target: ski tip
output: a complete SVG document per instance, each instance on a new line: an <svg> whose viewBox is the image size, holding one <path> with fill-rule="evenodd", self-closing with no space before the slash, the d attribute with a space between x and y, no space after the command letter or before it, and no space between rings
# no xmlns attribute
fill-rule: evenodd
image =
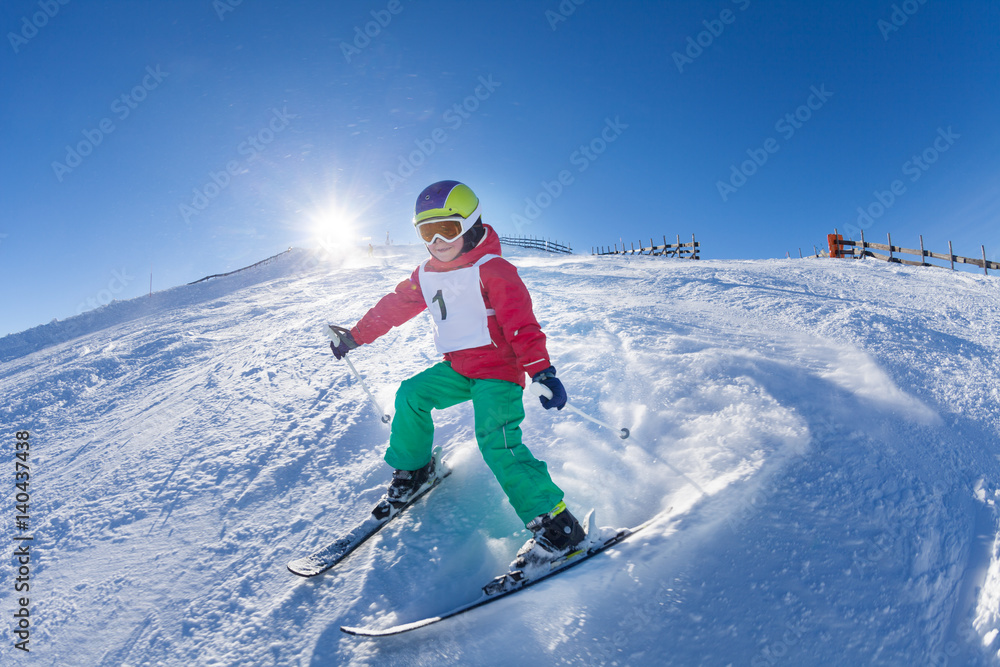
<svg viewBox="0 0 1000 667"><path fill-rule="evenodd" d="M318 559L314 556L307 556L292 560L286 563L286 569L290 572L296 575L307 578L316 576L325 572L340 560L332 561Z"/></svg>
<svg viewBox="0 0 1000 667"><path fill-rule="evenodd" d="M321 572L303 568L294 561L286 564L286 569L293 574L302 577L307 578L315 576Z"/></svg>
<svg viewBox="0 0 1000 667"><path fill-rule="evenodd" d="M369 628L345 626L341 626L341 631L346 634L358 637L377 637L388 636L395 633Z"/></svg>
<svg viewBox="0 0 1000 667"><path fill-rule="evenodd" d="M347 626L341 626L341 631L349 635L361 637L382 637L400 634L432 624L443 619L440 617L433 617L414 622L383 629L379 629Z"/></svg>

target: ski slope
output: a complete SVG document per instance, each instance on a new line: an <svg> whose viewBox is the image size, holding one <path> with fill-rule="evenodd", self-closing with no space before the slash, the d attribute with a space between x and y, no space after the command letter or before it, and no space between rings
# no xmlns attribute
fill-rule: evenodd
<svg viewBox="0 0 1000 667"><path fill-rule="evenodd" d="M578 516L595 507L599 525L632 526L672 506L671 515L603 556L520 594L418 632L377 641L344 636L341 625L382 627L430 616L476 598L481 585L503 570L527 535L477 453L468 406L437 413L437 438L455 472L416 507L327 575L306 580L288 574L284 563L313 549L369 512L390 477L381 457L388 436L356 381L330 354L321 329L326 322L351 324L424 258L425 249L413 245L336 258L295 250L259 268L125 302L0 339L5 514L0 593L0 665L522 665L545 664L698 665L1000 665L1000 534L996 503L1000 493L1000 283L996 278L875 263L828 260L702 261L550 255L505 248L530 289L556 365L574 406L633 433L627 441L571 414L547 412L527 395L526 442L546 462ZM428 319L423 315L351 356L387 409L399 382L436 361ZM14 468L14 431L31 430L30 654L15 649Z"/></svg>

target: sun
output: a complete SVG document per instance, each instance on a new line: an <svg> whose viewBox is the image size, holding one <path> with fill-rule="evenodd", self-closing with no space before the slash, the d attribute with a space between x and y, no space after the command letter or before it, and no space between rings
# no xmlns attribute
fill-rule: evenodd
<svg viewBox="0 0 1000 667"><path fill-rule="evenodd" d="M341 205L332 202L319 207L309 215L312 236L320 247L328 252L341 251L347 248L353 248L358 245L359 240L356 215L348 211Z"/></svg>

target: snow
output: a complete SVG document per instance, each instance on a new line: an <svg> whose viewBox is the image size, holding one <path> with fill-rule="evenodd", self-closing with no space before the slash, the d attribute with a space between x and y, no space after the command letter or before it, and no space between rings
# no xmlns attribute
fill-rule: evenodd
<svg viewBox="0 0 1000 667"><path fill-rule="evenodd" d="M633 433L628 440L569 413L548 413L527 395L526 442L549 466L578 517L595 507L599 525L634 526L671 507L674 511L634 539L532 590L414 633L373 641L343 635L340 625L385 627L440 613L477 597L480 586L502 571L527 535L478 455L467 405L437 413L437 436L455 473L424 501L328 574L306 581L284 567L368 513L390 477L381 457L388 436L354 377L331 357L321 328L326 322L351 324L422 260L422 246L379 248L377 256L329 257L297 249L252 270L123 302L0 339L0 386L7 503L0 605L4 612L0 663L34 665L619 664L623 665L1000 664L1000 529L998 525L1000 404L1000 285L995 278L943 270L835 260L701 261L554 255L505 248L530 289L556 365L576 408ZM397 383L436 361L428 320L424 315L351 355L383 406L391 408ZM13 433L31 429L31 653L15 649Z"/></svg>

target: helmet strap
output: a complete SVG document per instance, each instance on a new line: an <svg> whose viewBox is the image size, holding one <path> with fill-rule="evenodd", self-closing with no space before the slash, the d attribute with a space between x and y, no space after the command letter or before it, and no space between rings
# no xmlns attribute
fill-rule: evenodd
<svg viewBox="0 0 1000 667"><path fill-rule="evenodd" d="M463 236L464 241L462 253L464 254L478 246L486 236L486 231L483 225L481 217L474 224Z"/></svg>

